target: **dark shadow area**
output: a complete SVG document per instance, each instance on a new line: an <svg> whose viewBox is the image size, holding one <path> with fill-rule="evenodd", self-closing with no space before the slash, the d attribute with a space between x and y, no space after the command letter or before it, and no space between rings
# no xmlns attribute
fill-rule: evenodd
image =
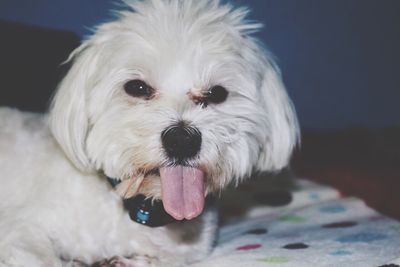
<svg viewBox="0 0 400 267"><path fill-rule="evenodd" d="M66 60L70 52L79 45L80 41L78 36L69 32L50 30L19 24L2 21L0 21L0 34L2 37L0 44L0 89L0 105L5 106L16 107L23 110L38 112L42 112L46 110L48 106L49 100L65 71L66 66L61 66L61 63Z"/></svg>
<svg viewBox="0 0 400 267"><path fill-rule="evenodd" d="M368 205L387 215L400 219L400 196L399 192L400 184L400 127L393 127L385 129L373 130L361 128L338 131L322 131L312 130L304 131L301 148L296 152L292 162L296 174L301 177L305 177L317 182L327 184L339 189L343 195L356 196L366 201Z"/></svg>

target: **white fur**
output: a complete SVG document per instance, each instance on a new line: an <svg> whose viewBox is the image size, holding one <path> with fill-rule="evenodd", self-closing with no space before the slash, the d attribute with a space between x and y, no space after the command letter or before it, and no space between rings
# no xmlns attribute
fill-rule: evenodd
<svg viewBox="0 0 400 267"><path fill-rule="evenodd" d="M87 264L114 256L133 257L130 262L135 266L181 266L202 258L210 250L216 226L216 218L214 210L206 210L202 216L182 226L170 226L153 229L132 222L122 207L121 199L108 185L101 173L124 180L169 162L162 149L160 136L162 131L176 121L185 120L199 129L202 135L202 147L199 155L189 163L205 168L207 175L206 192L216 192L232 182L237 183L255 171L276 171L286 166L299 134L295 112L282 83L279 71L272 58L250 34L259 29L261 25L246 22L247 9L236 9L213 0L125 0L127 9L119 12L116 20L99 26L94 34L71 54L72 68L60 85L52 105L49 117L20 112L6 108L0 109L0 230L0 266L61 266L62 261L78 260ZM222 85L230 92L225 103L203 107L191 101L187 92L206 90L214 85ZM132 79L142 79L156 89L156 96L150 100L135 99L124 92L123 84ZM150 177L141 191L150 197L161 198L159 177ZM183 234L188 229L192 231L191 235Z"/></svg>

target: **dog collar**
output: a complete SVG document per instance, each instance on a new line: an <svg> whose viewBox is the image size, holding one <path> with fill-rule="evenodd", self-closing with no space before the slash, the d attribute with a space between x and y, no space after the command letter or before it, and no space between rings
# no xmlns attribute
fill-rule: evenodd
<svg viewBox="0 0 400 267"><path fill-rule="evenodd" d="M171 223L176 222L182 222L175 219L164 210L163 204L161 200L154 200L146 198L144 195L138 195L131 198L125 199L123 201L124 208L127 210L132 221L139 223L146 226L153 227L157 227L164 226ZM121 181L117 179L107 177L108 182L110 183L114 189Z"/></svg>

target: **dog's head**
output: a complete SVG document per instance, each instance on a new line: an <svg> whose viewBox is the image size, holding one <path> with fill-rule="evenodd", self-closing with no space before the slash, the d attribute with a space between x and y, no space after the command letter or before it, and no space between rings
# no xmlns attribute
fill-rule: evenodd
<svg viewBox="0 0 400 267"><path fill-rule="evenodd" d="M50 123L53 134L72 162L83 171L103 171L108 177L115 177L125 181L122 194L131 195L139 192L150 197L162 198L167 211L177 219L196 217L203 210L204 195L221 189L231 182L238 182L255 171L276 171L286 165L298 137L297 121L293 108L282 83L279 71L270 55L250 34L259 29L261 25L245 21L247 9L237 9L209 0L159 0L137 1L125 1L130 10L121 11L115 21L104 24L71 55L72 67L62 82L54 99L51 111Z"/></svg>

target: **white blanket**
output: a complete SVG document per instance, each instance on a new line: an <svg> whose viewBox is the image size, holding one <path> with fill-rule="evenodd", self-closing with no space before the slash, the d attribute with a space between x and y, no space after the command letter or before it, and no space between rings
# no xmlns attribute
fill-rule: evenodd
<svg viewBox="0 0 400 267"><path fill-rule="evenodd" d="M250 185L225 195L221 210L225 212L223 224L214 250L208 259L194 266L199 267L244 267L293 266L297 267L328 266L348 267L389 266L400 266L400 222L381 215L367 206L359 199L340 196L339 192L331 188L314 184L310 182L298 180L291 193L286 190L267 187L263 182Z"/></svg>

